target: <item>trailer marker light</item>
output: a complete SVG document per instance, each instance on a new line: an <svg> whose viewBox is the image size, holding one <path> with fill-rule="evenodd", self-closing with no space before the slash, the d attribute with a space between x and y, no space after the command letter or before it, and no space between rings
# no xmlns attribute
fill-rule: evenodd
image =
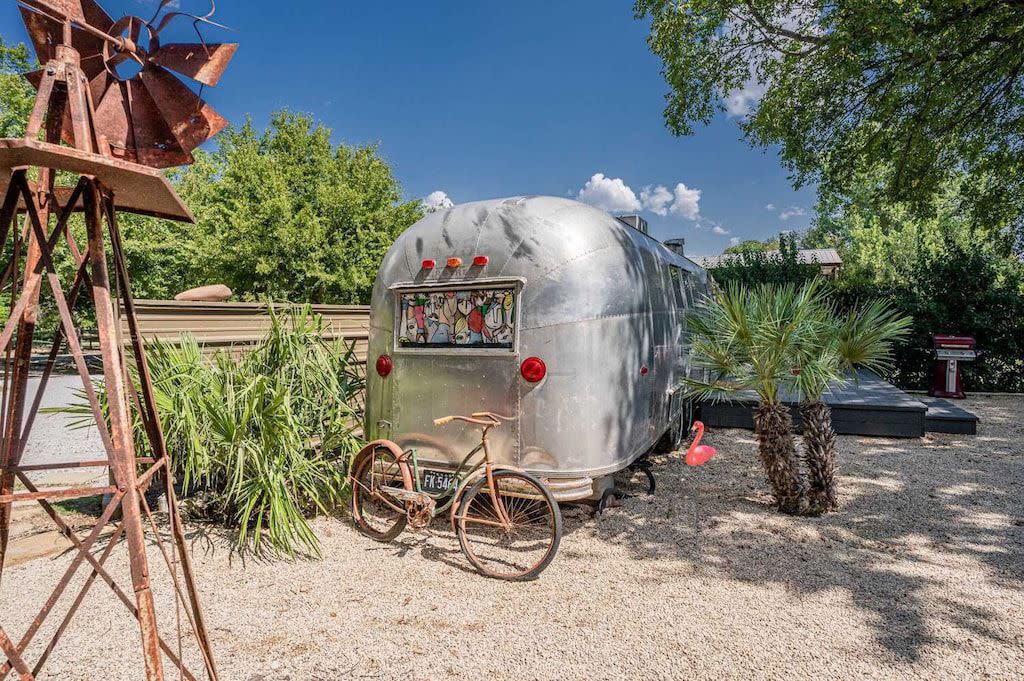
<svg viewBox="0 0 1024 681"><path fill-rule="evenodd" d="M462 258L454 257L447 260L447 268L456 268L462 265Z"/></svg>
<svg viewBox="0 0 1024 681"><path fill-rule="evenodd" d="M484 266L488 264L488 257L485 255L479 255L474 257L473 262L473 266Z"/></svg>
<svg viewBox="0 0 1024 681"><path fill-rule="evenodd" d="M522 362L521 369L521 374L523 378L529 382L534 383L541 381L546 376L546 365L539 357L529 357Z"/></svg>
<svg viewBox="0 0 1024 681"><path fill-rule="evenodd" d="M375 367L377 372L380 377L385 378L391 373L393 366L391 358L386 354L381 354L376 361Z"/></svg>
<svg viewBox="0 0 1024 681"><path fill-rule="evenodd" d="M424 259L421 264L422 269L430 270L434 269L436 265L436 261L432 259Z"/></svg>
<svg viewBox="0 0 1024 681"><path fill-rule="evenodd" d="M649 370L647 366L642 366L640 370L640 374L643 376L647 374Z"/></svg>

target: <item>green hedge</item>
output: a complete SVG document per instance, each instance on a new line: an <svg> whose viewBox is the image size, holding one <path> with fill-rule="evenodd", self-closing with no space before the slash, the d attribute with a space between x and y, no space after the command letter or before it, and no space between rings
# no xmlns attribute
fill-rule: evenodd
<svg viewBox="0 0 1024 681"><path fill-rule="evenodd" d="M909 263L898 281L882 282L841 276L829 284L840 307L848 307L857 302L875 298L883 299L914 319L911 337L896 346L896 369L890 380L903 389L926 390L931 384L932 359L930 335L934 333L974 336L982 353L977 361L963 365L963 384L966 391L1024 392L1024 266L1017 258L1006 258L950 242L939 253L922 256L918 261ZM809 274L778 256L774 258L756 258L746 265L741 261L710 271L720 285L733 280L749 283L760 281L804 281Z"/></svg>

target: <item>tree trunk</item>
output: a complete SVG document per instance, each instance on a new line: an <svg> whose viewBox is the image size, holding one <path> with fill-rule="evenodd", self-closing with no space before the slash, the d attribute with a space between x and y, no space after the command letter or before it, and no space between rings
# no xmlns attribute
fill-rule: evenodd
<svg viewBox="0 0 1024 681"><path fill-rule="evenodd" d="M808 472L809 482L808 498L812 512L818 514L838 508L838 497L836 479L836 440L831 418L831 410L821 399L803 403L801 410L803 424L804 458Z"/></svg>
<svg viewBox="0 0 1024 681"><path fill-rule="evenodd" d="M755 431L759 445L759 456L764 467L777 504L780 511L791 514L804 514L808 507L804 483L800 469L794 441L792 420L789 408L784 405L761 402L755 412Z"/></svg>

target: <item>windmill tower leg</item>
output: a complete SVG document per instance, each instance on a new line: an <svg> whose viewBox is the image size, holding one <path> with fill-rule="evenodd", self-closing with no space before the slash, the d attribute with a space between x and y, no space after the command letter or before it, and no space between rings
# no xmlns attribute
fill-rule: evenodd
<svg viewBox="0 0 1024 681"><path fill-rule="evenodd" d="M32 347L38 315L39 286L37 286L19 320L9 390L2 420L3 426L0 447L0 495L13 493L14 477L9 467L19 465L23 443L21 429L31 361ZM46 121L46 138L48 142L59 143L67 99L57 95L47 100L37 100L28 125L29 133L38 133L43 115L49 111ZM55 174L50 168L40 168L38 187L46 189L46 194L36 194L36 210L45 229L49 222L50 206L48 197L52 195ZM41 258L41 246L30 229L24 267L24 285L29 286ZM0 505L0 584L9 541L12 504L4 503ZM52 95L55 85L54 79L49 79L47 95ZM8 218L14 223L15 231L13 235L17 240L15 213L12 213ZM10 195L16 195L17 189L13 183L7 188Z"/></svg>
<svg viewBox="0 0 1024 681"><path fill-rule="evenodd" d="M159 642L140 507L140 494L138 490L133 435L127 411L127 399L121 350L117 343L116 325L107 269L106 247L102 225L102 199L95 182L90 182L85 192L84 201L93 296L106 391L114 459L110 463L117 489L125 495L121 505L130 562L131 577L136 597L142 638L147 679L157 681L163 678Z"/></svg>

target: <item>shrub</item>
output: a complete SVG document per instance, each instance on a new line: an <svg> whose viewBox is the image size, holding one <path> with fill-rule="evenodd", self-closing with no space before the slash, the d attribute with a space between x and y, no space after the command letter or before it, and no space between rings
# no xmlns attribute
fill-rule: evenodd
<svg viewBox="0 0 1024 681"><path fill-rule="evenodd" d="M895 282L879 282L839 279L835 284L835 292L842 305L850 307L858 300L881 297L914 320L911 334L895 347L896 369L893 382L904 389L926 389L931 385L932 357L930 335L935 333L974 336L982 353L976 362L962 364L964 388L968 391L995 391L1024 392L1024 327L1019 320L1024 319L1024 268L1019 261L1002 257L980 249L948 242L942 250L921 256L908 265L907 275Z"/></svg>
<svg viewBox="0 0 1024 681"><path fill-rule="evenodd" d="M1024 301L1024 265L1018 257L1004 255L982 245L973 245L954 235L938 236L928 248L906 249L885 271L892 275L886 278L862 265L841 273L836 280L827 280L826 286L842 312L856 309L863 301L884 300L898 312L914 319L910 334L894 345L895 362L892 382L903 389L924 390L930 386L933 360L931 334L967 335L975 337L982 353L977 361L963 364L963 383L966 391L991 391L1024 392ZM737 254L727 265L709 270L717 283L723 286L733 282L748 287L764 284L799 284L818 276L818 267L797 262L791 241L784 240L780 254L752 253Z"/></svg>
<svg viewBox="0 0 1024 681"><path fill-rule="evenodd" d="M207 360L194 337L185 336L175 345L157 341L146 344L155 395L173 465L192 508L201 510L208 518L237 529L237 543L259 552L268 547L277 554L293 555L297 547L319 555L319 542L306 521L312 515L329 512L338 502L346 484L343 463L360 445L354 433L361 419L356 405L365 384L354 360L353 347L325 339L325 323L305 305L281 315L270 307L271 329L256 347L236 361L223 350ZM138 452L147 451L142 423L137 417L134 426ZM82 416L76 424L91 422L87 405L78 404L68 409Z"/></svg>

